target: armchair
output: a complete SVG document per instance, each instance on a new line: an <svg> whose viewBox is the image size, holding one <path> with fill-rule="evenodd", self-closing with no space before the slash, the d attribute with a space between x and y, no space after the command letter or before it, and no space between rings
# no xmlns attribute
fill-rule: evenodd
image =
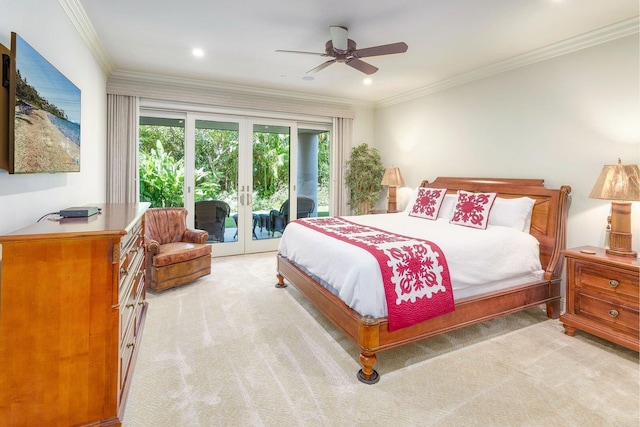
<svg viewBox="0 0 640 427"><path fill-rule="evenodd" d="M200 277L210 274L211 270L211 246L206 244L208 233L202 230L187 229L186 224L187 209L183 208L156 208L147 210L145 214L146 280L147 288L157 292L193 281Z"/></svg>
<svg viewBox="0 0 640 427"><path fill-rule="evenodd" d="M276 231L282 233L290 220L289 215L289 198L281 206L280 210L271 210L269 221L269 230L273 235ZM304 218L309 217L315 208L315 201L309 197L297 197L297 214L296 218Z"/></svg>
<svg viewBox="0 0 640 427"><path fill-rule="evenodd" d="M221 242L225 242L225 220L230 214L230 206L226 202L219 200L208 200L195 202L195 228L198 229L208 231L208 241Z"/></svg>

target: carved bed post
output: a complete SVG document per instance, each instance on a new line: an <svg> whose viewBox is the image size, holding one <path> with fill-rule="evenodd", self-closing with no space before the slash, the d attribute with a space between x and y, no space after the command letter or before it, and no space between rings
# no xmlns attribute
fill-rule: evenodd
<svg viewBox="0 0 640 427"><path fill-rule="evenodd" d="M359 358L362 368L357 372L357 379L366 384L374 384L378 382L380 377L377 371L373 369L377 359L376 355L373 351L367 350L379 347L379 329L380 323L378 319L370 315L366 315L360 319L359 328L359 341L362 350Z"/></svg>
<svg viewBox="0 0 640 427"><path fill-rule="evenodd" d="M560 295L561 277L564 263L562 251L566 249L566 226L568 206L568 198L571 191L571 187L567 185L562 185L558 197L558 206L555 218L549 218L555 222L555 243L550 260L545 273L545 280L550 280L550 286L554 288L550 290L552 295ZM560 299L546 303L546 313L549 318L555 319L559 318L562 309Z"/></svg>
<svg viewBox="0 0 640 427"><path fill-rule="evenodd" d="M288 286L286 285L288 284L284 283L284 278L279 272L277 275L278 283L274 286L277 288L284 288Z"/></svg>

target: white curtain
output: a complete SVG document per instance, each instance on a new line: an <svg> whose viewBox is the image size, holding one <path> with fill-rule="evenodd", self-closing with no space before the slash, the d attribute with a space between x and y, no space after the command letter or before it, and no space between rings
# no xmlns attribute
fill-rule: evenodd
<svg viewBox="0 0 640 427"><path fill-rule="evenodd" d="M139 97L121 95L107 94L108 105L107 118L107 203L130 203L139 201L137 184L138 180L138 164L137 159L138 143Z"/></svg>
<svg viewBox="0 0 640 427"><path fill-rule="evenodd" d="M332 168L334 176L335 190L332 198L334 205L334 215L349 215L350 211L348 205L348 196L344 177L345 173L344 169L346 160L348 160L352 146L353 132L353 118L334 117L333 122L333 130L334 148L332 158Z"/></svg>

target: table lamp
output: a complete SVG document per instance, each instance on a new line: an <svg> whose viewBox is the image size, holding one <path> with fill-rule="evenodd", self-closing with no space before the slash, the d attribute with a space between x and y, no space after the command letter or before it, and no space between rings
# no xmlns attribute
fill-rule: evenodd
<svg viewBox="0 0 640 427"><path fill-rule="evenodd" d="M381 182L381 185L388 186L388 206L387 213L393 213L397 212L396 195L396 191L398 186L402 186L404 183L399 167L390 167L386 169Z"/></svg>
<svg viewBox="0 0 640 427"><path fill-rule="evenodd" d="M609 247L605 249L607 254L628 257L637 257L637 252L632 250L631 215L631 201L640 201L640 170L637 165L622 165L620 158L617 165L604 165L589 197L591 198L611 200L611 226Z"/></svg>

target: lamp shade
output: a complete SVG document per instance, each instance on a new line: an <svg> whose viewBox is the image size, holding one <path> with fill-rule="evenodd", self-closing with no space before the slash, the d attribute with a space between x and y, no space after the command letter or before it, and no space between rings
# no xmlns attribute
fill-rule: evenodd
<svg viewBox="0 0 640 427"><path fill-rule="evenodd" d="M399 168L397 167L390 167L386 169L381 182L381 185L390 186L402 186L404 183L404 181Z"/></svg>
<svg viewBox="0 0 640 427"><path fill-rule="evenodd" d="M588 198L627 201L640 201L640 171L637 165L622 165L620 159L618 159L618 164L614 165L604 165L598 178Z"/></svg>

